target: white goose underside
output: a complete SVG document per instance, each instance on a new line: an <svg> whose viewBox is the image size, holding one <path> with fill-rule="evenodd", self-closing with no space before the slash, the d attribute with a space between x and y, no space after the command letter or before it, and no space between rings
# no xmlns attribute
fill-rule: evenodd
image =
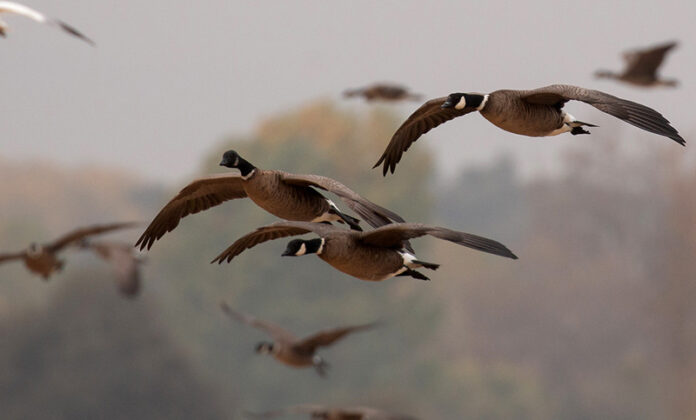
<svg viewBox="0 0 696 420"><path fill-rule="evenodd" d="M580 125L580 124L573 125L573 123L577 121L572 115L564 111L562 112L563 120L564 124L559 128L550 132L545 136L554 136L571 131L573 127Z"/></svg>
<svg viewBox="0 0 696 420"><path fill-rule="evenodd" d="M401 256L403 260L403 265L400 269L395 272L384 277L382 280L396 276L404 272L408 269L415 269L423 267L422 265L412 262L417 259L414 255L406 251L397 251Z"/></svg>

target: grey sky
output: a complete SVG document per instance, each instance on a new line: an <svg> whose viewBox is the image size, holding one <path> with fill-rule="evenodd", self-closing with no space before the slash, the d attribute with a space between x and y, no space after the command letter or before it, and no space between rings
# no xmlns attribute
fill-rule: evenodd
<svg viewBox="0 0 696 420"><path fill-rule="evenodd" d="M260 119L317 97L338 97L344 88L382 80L401 82L433 98L454 91L487 91L503 88L532 88L559 82L596 88L652 106L669 118L691 144L684 153L694 154L694 129L692 100L695 96L696 42L696 1L462 1L440 2L410 1L282 1L273 2L212 0L189 3L183 8L174 7L174 1L27 0L26 4L71 23L98 42L96 49L61 33L19 17L8 16L9 38L0 41L2 62L0 158L20 159L37 157L66 164L115 166L165 182L181 181L197 170L201 156L226 135L248 133ZM430 137L443 167L489 159L503 151L521 155L525 171L548 170L560 147L578 141L602 141L602 128L592 129L594 137L565 135L543 140L517 136L497 129L480 117L470 116L439 128ZM621 69L620 53L624 49L673 39L682 41L663 69L663 75L681 79L681 88L645 91L591 78L595 68ZM592 107L575 102L567 108L581 120L602 124L608 120ZM640 134L640 142L663 143L665 148L678 146L666 138ZM407 104L396 108L405 116L418 105ZM357 100L344 105L357 110L366 106ZM638 133L637 129L623 124L622 132Z"/></svg>

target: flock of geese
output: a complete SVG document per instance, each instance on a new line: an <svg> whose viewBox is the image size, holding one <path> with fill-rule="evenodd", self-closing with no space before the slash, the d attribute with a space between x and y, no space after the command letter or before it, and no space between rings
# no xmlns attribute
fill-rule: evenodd
<svg viewBox="0 0 696 420"><path fill-rule="evenodd" d="M246 250L267 241L311 233L314 239L294 239L289 242L282 256L298 256L314 254L337 270L364 281L381 281L398 275L429 280L419 269L436 270L440 265L418 259L409 240L428 235L472 249L511 259L518 257L504 245L491 239L438 226L407 222L398 214L363 197L339 181L323 176L261 169L231 150L224 153L220 165L237 171L194 180L187 185L160 210L135 244L141 251L148 250L167 233L175 229L183 218L234 199L249 198L259 207L282 220L256 229L238 239L211 261L219 264L227 262ZM682 145L686 142L667 119L652 108L596 90L558 84L532 90L499 90L489 93L455 93L426 101L397 129L374 167L382 166L383 175L392 172L410 146L424 134L447 121L476 111L497 127L513 133L532 137L590 134L586 127L597 127L577 119L563 110L564 103L572 100L581 101L643 130L669 138ZM64 261L58 258L59 253L71 248L91 251L112 265L119 290L126 296L135 296L141 287L139 269L142 259L129 243L92 240L95 236L135 227L137 223L112 223L78 228L51 242L41 244L33 243L23 251L0 254L0 263L21 259L29 271L46 280L64 267ZM317 353L318 348L331 345L350 334L375 328L375 323L322 330L308 337L299 338L277 325L237 311L222 302L221 310L232 319L264 331L273 341L256 344L256 353L268 354L285 365L301 368L312 367L320 376L325 376L329 365ZM677 81L661 79L656 72L665 56L677 44L673 42L623 55L628 65L621 74L598 70L596 77L615 79L638 86L675 86ZM287 414L306 413L314 419L339 420L406 420L412 417L364 407L332 407L304 404L264 413L245 413L250 418L271 418ZM344 97L360 96L369 101L420 100L421 95L412 93L404 87L390 84L377 84L363 88L346 90ZM0 1L0 14L17 14L56 27L92 45L92 41L70 25L17 3ZM321 190L335 194L343 204L357 214L357 218L343 212L336 203L324 196ZM0 35L7 36L7 25L0 20ZM364 231L360 225L363 219L372 230Z"/></svg>

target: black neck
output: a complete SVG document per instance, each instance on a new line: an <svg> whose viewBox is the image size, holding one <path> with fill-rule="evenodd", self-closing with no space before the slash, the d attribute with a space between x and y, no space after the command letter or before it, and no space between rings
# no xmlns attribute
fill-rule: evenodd
<svg viewBox="0 0 696 420"><path fill-rule="evenodd" d="M481 104L484 98L484 96L480 94L467 94L469 93L465 94L464 95L466 102L466 106L469 107L478 108Z"/></svg>
<svg viewBox="0 0 696 420"><path fill-rule="evenodd" d="M318 238L316 239L308 240L304 241L304 242L306 249L306 254L317 253L322 246L323 239L322 238Z"/></svg>
<svg viewBox="0 0 696 420"><path fill-rule="evenodd" d="M242 176L245 177L251 173L256 167L244 159L240 157L239 158L239 162L236 167L240 170Z"/></svg>

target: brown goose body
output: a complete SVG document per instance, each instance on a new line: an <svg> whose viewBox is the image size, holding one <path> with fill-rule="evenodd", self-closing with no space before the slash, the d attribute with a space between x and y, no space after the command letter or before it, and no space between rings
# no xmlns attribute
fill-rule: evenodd
<svg viewBox="0 0 696 420"><path fill-rule="evenodd" d="M555 108L545 105L529 103L522 100L524 91L506 90L501 90L490 93L484 106L479 112L483 117L496 126L506 131L521 135L536 137L543 137L561 133L560 129L564 126L565 113L559 108Z"/></svg>
<svg viewBox="0 0 696 420"><path fill-rule="evenodd" d="M27 253L22 259L25 266L29 271L40 276L46 280L53 274L61 270L64 264L64 262L57 258L55 254L42 249L36 253Z"/></svg>
<svg viewBox="0 0 696 420"><path fill-rule="evenodd" d="M268 212L282 219L297 221L339 221L342 219L337 215L327 214L331 208L325 197L312 188L303 187L286 183L282 179L284 173L280 171L256 169L249 179L242 179L242 186L247 196L256 204Z"/></svg>
<svg viewBox="0 0 696 420"><path fill-rule="evenodd" d="M380 281L392 277L404 267L404 258L397 250L360 243L357 235L336 235L326 237L321 253L318 253L318 257L333 267L342 272L362 280L371 281Z"/></svg>

